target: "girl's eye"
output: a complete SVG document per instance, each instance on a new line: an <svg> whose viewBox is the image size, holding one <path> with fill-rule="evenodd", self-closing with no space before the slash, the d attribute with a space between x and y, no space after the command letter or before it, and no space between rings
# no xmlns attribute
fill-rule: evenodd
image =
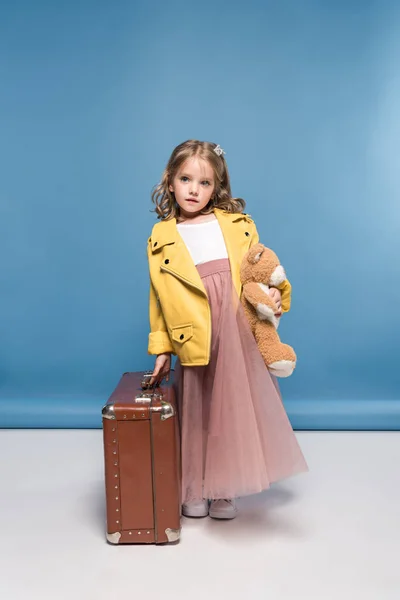
<svg viewBox="0 0 400 600"><path fill-rule="evenodd" d="M186 182L188 181L188 177L184 176L183 176L180 178L182 182Z"/></svg>
<svg viewBox="0 0 400 600"><path fill-rule="evenodd" d="M210 182L208 181L203 181L202 184L206 185L204 186L209 186L210 184Z"/></svg>

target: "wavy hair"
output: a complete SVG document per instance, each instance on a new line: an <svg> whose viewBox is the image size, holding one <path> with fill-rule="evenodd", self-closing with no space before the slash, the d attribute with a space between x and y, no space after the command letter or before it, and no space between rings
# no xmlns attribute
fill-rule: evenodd
<svg viewBox="0 0 400 600"><path fill-rule="evenodd" d="M170 192L169 188L183 163L189 158L198 157L207 161L213 169L215 177L215 186L213 197L200 214L210 214L215 207L233 213L242 213L245 207L245 201L240 198L232 198L228 168L223 154L219 155L213 151L218 144L193 140L187 140L176 147L172 153L162 176L160 183L153 188L152 199L159 219L167 220L173 218L180 218L180 209L173 192Z"/></svg>

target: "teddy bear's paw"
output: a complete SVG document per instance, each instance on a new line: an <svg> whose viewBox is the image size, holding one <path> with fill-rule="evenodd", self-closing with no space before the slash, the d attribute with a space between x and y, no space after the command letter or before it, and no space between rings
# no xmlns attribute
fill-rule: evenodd
<svg viewBox="0 0 400 600"><path fill-rule="evenodd" d="M271 320L273 316L274 318L274 313L273 309L269 306L265 304L261 303L258 303L256 308L257 314L261 321L262 320Z"/></svg>
<svg viewBox="0 0 400 600"><path fill-rule="evenodd" d="M281 360L270 364L268 368L272 375L279 377L289 377L293 373L296 363L292 361L286 360Z"/></svg>
<svg viewBox="0 0 400 600"><path fill-rule="evenodd" d="M271 275L270 280L270 285L274 287L284 282L286 278L286 276L284 268L280 265L276 267Z"/></svg>
<svg viewBox="0 0 400 600"><path fill-rule="evenodd" d="M264 321L269 320L274 326L277 330L279 323L279 318L276 317L274 309L267 305L262 303L257 303L256 309L257 315L259 319Z"/></svg>

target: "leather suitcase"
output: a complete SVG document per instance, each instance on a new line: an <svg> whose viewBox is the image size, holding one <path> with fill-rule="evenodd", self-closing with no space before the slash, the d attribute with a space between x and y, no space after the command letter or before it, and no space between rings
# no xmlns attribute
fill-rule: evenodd
<svg viewBox="0 0 400 600"><path fill-rule="evenodd" d="M181 492L180 446L174 387L170 384L147 390L148 373L125 373L103 409L103 428L107 521L107 540L113 544L127 544L131 543L158 544L176 542L180 539Z"/></svg>

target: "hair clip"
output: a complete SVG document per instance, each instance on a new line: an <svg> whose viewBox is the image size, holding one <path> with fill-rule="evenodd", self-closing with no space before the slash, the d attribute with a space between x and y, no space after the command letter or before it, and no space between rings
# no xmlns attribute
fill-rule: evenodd
<svg viewBox="0 0 400 600"><path fill-rule="evenodd" d="M221 154L226 154L226 152L221 148L219 144L212 150L219 156L223 155Z"/></svg>

